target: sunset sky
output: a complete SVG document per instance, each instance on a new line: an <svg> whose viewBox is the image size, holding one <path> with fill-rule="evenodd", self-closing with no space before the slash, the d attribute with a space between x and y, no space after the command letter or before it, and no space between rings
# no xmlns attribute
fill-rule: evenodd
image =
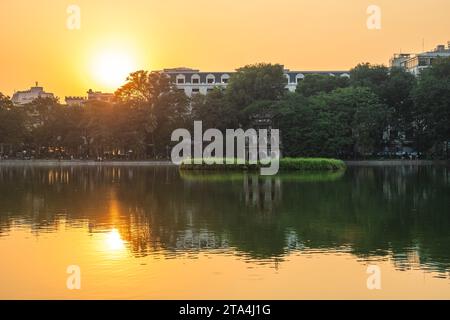
<svg viewBox="0 0 450 320"><path fill-rule="evenodd" d="M0 0L0 91L11 96L15 90L25 90L38 81L48 91L53 92L62 99L67 95L84 95L88 89L113 91L121 74L138 69L154 70L182 66L197 68L207 71L228 71L250 63L263 62L281 63L291 70L346 70L361 62L386 63L394 52L421 52L423 39L427 50L450 40L450 0L326 0L250 0L240 1L190 0ZM370 4L380 5L382 12L382 30L369 30L366 25L368 15L366 11ZM72 4L78 5L81 10L81 30L69 30L66 25L68 16L67 7Z"/></svg>

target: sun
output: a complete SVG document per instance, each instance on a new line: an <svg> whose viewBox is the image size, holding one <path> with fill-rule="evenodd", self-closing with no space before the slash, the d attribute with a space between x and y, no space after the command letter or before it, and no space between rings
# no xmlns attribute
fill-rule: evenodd
<svg viewBox="0 0 450 320"><path fill-rule="evenodd" d="M94 57L92 67L93 76L99 84L109 89L116 89L125 83L127 77L131 72L136 71L136 64L135 60L131 54L126 52L114 50L108 50L99 53Z"/></svg>

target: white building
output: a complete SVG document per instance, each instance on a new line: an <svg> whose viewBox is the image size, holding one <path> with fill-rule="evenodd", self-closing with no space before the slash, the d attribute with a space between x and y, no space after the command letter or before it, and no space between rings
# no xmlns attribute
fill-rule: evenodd
<svg viewBox="0 0 450 320"><path fill-rule="evenodd" d="M70 96L69 97L65 97L65 99L66 105L71 107L78 106L82 106L86 103L87 99L84 97Z"/></svg>
<svg viewBox="0 0 450 320"><path fill-rule="evenodd" d="M390 67L400 67L417 76L420 74L423 69L426 69L433 65L435 60L441 58L446 58L450 57L450 40L447 45L447 49L444 45L439 45L432 51L416 54L395 54L393 58L390 59Z"/></svg>
<svg viewBox="0 0 450 320"><path fill-rule="evenodd" d="M184 91L186 95L190 97L195 94L206 94L215 88L226 88L231 77L234 72L200 72L200 70L187 68L175 68L173 69L164 69L163 72L169 76L178 89ZM297 84L310 74L321 74L344 77L350 77L349 72L347 71L295 71L285 70L286 84L286 89L292 92L296 91Z"/></svg>
<svg viewBox="0 0 450 320"><path fill-rule="evenodd" d="M48 93L44 91L43 87L39 87L38 82L36 82L36 86L35 87L31 87L30 90L22 91L18 91L13 94L12 99L13 104L17 106L22 106L30 103L39 98L54 98L54 94L52 93Z"/></svg>
<svg viewBox="0 0 450 320"><path fill-rule="evenodd" d="M112 93L104 93L100 91L93 91L91 88L87 93L87 97L73 96L71 96L65 97L65 101L67 106L84 106L86 103L94 101L100 101L108 103L113 103L114 101L115 95Z"/></svg>
<svg viewBox="0 0 450 320"><path fill-rule="evenodd" d="M100 91L95 91L95 92L91 89L87 92L88 96L87 100L90 101L100 101L110 103L114 102L115 95L112 93L104 93Z"/></svg>

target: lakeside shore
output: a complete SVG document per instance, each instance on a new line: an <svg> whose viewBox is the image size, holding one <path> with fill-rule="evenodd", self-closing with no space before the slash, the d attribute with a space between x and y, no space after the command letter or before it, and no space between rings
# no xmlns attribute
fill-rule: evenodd
<svg viewBox="0 0 450 320"><path fill-rule="evenodd" d="M356 161L345 161L346 165L350 167L353 166L420 166L443 165L449 165L450 161L444 160L360 160Z"/></svg>
<svg viewBox="0 0 450 320"><path fill-rule="evenodd" d="M84 160L0 160L0 166L47 166L51 167L64 166L177 166L169 161L158 161L154 160L131 161L125 161L121 160L115 161L106 161Z"/></svg>
<svg viewBox="0 0 450 320"><path fill-rule="evenodd" d="M7 160L0 160L0 166L18 166L22 165L33 166L172 166L176 167L177 166L170 161L164 160L159 161L153 160L127 161L120 160L116 161L106 161L84 160L29 160L9 159ZM354 160L350 161L344 161L346 165L350 167L355 166L419 166L442 165L450 165L450 161L442 160Z"/></svg>

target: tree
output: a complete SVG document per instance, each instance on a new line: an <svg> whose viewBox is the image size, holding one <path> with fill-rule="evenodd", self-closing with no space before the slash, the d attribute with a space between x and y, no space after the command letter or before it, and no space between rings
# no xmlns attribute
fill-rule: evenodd
<svg viewBox="0 0 450 320"><path fill-rule="evenodd" d="M64 107L64 115L65 121L66 131L62 139L62 144L66 150L67 154L79 157L82 155L82 148L84 144L82 126L83 118L86 112L85 108L77 106L72 107Z"/></svg>
<svg viewBox="0 0 450 320"><path fill-rule="evenodd" d="M381 103L379 99L369 88L355 87L339 88L331 93L324 93L308 98L298 95L291 96L274 105L276 112L275 123L281 130L283 149L284 154L290 156L315 156L354 157L360 154L372 153L379 145L382 140L383 132L388 116L387 107Z"/></svg>
<svg viewBox="0 0 450 320"><path fill-rule="evenodd" d="M350 71L350 82L352 86L367 87L373 90L376 94L380 94L385 84L389 78L389 70L386 66L380 65L372 65L368 63L358 65Z"/></svg>
<svg viewBox="0 0 450 320"><path fill-rule="evenodd" d="M133 134L139 134L139 145L140 150L145 149L148 145L152 146L154 157L164 152L165 147L170 143L170 134L174 129L184 125L188 112L188 99L185 94L177 90L172 84L169 77L163 73L159 72L138 71L131 74L127 79L127 83L117 90L115 94L119 102L118 105L130 111L134 115L130 115L132 122L128 124L134 128ZM141 137L142 133L145 137Z"/></svg>
<svg viewBox="0 0 450 320"><path fill-rule="evenodd" d="M6 154L5 145L7 145L10 147L10 151L12 151L14 146L21 144L24 140L26 134L26 130L24 124L24 115L22 111L17 109L12 110L0 108L0 155Z"/></svg>
<svg viewBox="0 0 450 320"><path fill-rule="evenodd" d="M297 87L296 92L306 97L308 97L322 93L329 93L334 90L340 88L348 87L350 82L347 77L339 77L328 75L307 75L303 80L298 83Z"/></svg>
<svg viewBox="0 0 450 320"><path fill-rule="evenodd" d="M382 103L378 96L370 88L358 87L350 87L348 88L338 89L327 95L318 96L315 102L325 108L324 117L325 121L319 120L321 124L326 124L330 126L328 129L330 134L329 138L323 142L328 153L333 151L338 155L347 155L370 154L379 148L382 141L384 129L386 128L390 115L388 107Z"/></svg>
<svg viewBox="0 0 450 320"><path fill-rule="evenodd" d="M396 68L388 69L387 67L380 65L361 64L351 70L351 82L352 86L368 87L379 97L382 103L389 107L392 116L386 128L390 132L389 139L403 141L405 136L407 140L413 136L413 116L412 118L413 102L412 93L416 84L416 78L408 72L400 68Z"/></svg>
<svg viewBox="0 0 450 320"><path fill-rule="evenodd" d="M127 83L125 84L115 92L115 95L119 101L124 102L138 104L142 103L147 105L149 109L153 108L161 95L166 94L171 91L172 85L169 77L160 72L151 72L140 70L141 71L134 72L129 75L127 79Z"/></svg>
<svg viewBox="0 0 450 320"><path fill-rule="evenodd" d="M276 64L276 65L260 63L261 64L249 65L238 69L236 73L232 75L228 86L226 90L226 96L235 110L241 110L248 106L256 100L271 100L273 101L281 99L285 93L286 81L284 74L284 69L282 65Z"/></svg>
<svg viewBox="0 0 450 320"><path fill-rule="evenodd" d="M381 88L374 90L379 92L379 96L384 104L390 107L392 114L390 125L394 132L404 134L408 137L412 137L413 121L412 113L414 108L413 91L416 85L416 78L410 73L400 68L392 68L389 73L388 80L383 84Z"/></svg>
<svg viewBox="0 0 450 320"><path fill-rule="evenodd" d="M204 128L216 128L222 130L229 128L233 128L237 127L237 114L232 110L231 105L225 97L223 90L217 88L205 95L195 95L192 99L191 105L192 109L192 119L195 121L202 120Z"/></svg>
<svg viewBox="0 0 450 320"><path fill-rule="evenodd" d="M45 97L46 98L39 97L31 102L24 106L24 108L27 114L27 121L28 119L27 127L37 127L48 121L53 112L56 108L60 106L57 98Z"/></svg>
<svg viewBox="0 0 450 320"><path fill-rule="evenodd" d="M325 132L319 130L319 121L318 112L320 111L316 104L312 104L310 100L298 94L288 96L284 99L273 105L274 119L274 127L280 128L283 155L288 157L311 156L321 155L323 150L321 144L328 136ZM326 134L326 137L322 136Z"/></svg>
<svg viewBox="0 0 450 320"><path fill-rule="evenodd" d="M417 146L420 151L427 152L432 146L436 147L437 151L445 149L445 155L448 159L448 142L450 138L450 57L436 61L431 68L422 71L417 86L414 91L414 96L415 106L413 115L416 132L416 136ZM444 148L438 146L445 143Z"/></svg>
<svg viewBox="0 0 450 320"><path fill-rule="evenodd" d="M94 157L104 156L104 152L108 145L113 145L113 138L116 126L113 120L113 106L109 103L98 101L91 101L86 106L86 111L84 112L80 126L81 130L81 135L84 147L84 155L89 157L93 155Z"/></svg>
<svg viewBox="0 0 450 320"><path fill-rule="evenodd" d="M10 98L11 97L6 96L2 93L0 91L0 109L9 109L13 107L13 104Z"/></svg>
<svg viewBox="0 0 450 320"><path fill-rule="evenodd" d="M190 125L188 122L189 118L189 100L185 93L177 90L173 90L160 96L155 106L154 113L157 121L157 125L153 133L153 140L155 152L161 156L168 156L166 148L171 144L171 135L174 130L180 128L184 128Z"/></svg>
<svg viewBox="0 0 450 320"><path fill-rule="evenodd" d="M0 91L0 157L5 153L5 145L10 145L10 151L12 151L12 147L16 144L20 143L23 139L25 134L24 120L24 116L22 112L18 109L14 109L12 102L9 97L5 96Z"/></svg>

